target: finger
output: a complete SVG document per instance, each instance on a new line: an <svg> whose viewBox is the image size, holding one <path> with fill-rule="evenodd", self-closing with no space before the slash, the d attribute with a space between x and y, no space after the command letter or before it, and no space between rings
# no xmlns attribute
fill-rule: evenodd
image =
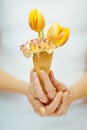
<svg viewBox="0 0 87 130"><path fill-rule="evenodd" d="M49 115L53 113L59 106L61 102L62 96L62 92L61 92L57 93L57 94L54 99L51 103L52 104L47 105L46 108L46 115Z"/></svg>
<svg viewBox="0 0 87 130"><path fill-rule="evenodd" d="M56 91L50 80L50 79L47 73L43 70L40 71L41 77L45 85L47 93L51 100L52 99L55 97L56 93Z"/></svg>
<svg viewBox="0 0 87 130"><path fill-rule="evenodd" d="M34 95L33 82L33 73L32 75L33 71L33 69L30 73L30 80L29 93L32 93L30 94Z"/></svg>
<svg viewBox="0 0 87 130"><path fill-rule="evenodd" d="M33 86L35 86L33 84L34 80L33 71L34 73L33 69L30 73L30 80L29 93L31 93L33 96L34 98L36 93L34 88Z"/></svg>
<svg viewBox="0 0 87 130"><path fill-rule="evenodd" d="M66 106L65 110L64 110L63 114L64 116L67 112L71 103L72 99L72 95L69 95L69 102Z"/></svg>
<svg viewBox="0 0 87 130"><path fill-rule="evenodd" d="M40 100L41 102L46 103L48 102L48 99L46 95L43 91L39 80L38 76L36 72L31 72L31 82L33 83L31 83L33 87L32 88L32 95Z"/></svg>
<svg viewBox="0 0 87 130"><path fill-rule="evenodd" d="M57 115L59 116L63 115L64 112L66 108L67 105L68 107L70 99L69 94L68 92L65 92L63 96L62 102L60 106L57 111Z"/></svg>
<svg viewBox="0 0 87 130"><path fill-rule="evenodd" d="M33 80L33 71L30 71L30 84L32 84Z"/></svg>
<svg viewBox="0 0 87 130"><path fill-rule="evenodd" d="M62 116L66 114L72 101L72 96L71 95L69 95L69 93L67 92L68 96L66 96L66 100L64 99L66 103L66 105L65 106L62 106L62 104L60 106L59 109L56 110L56 111L54 112L55 113L49 114L49 116ZM68 98L68 102L66 102L67 98ZM62 111L61 112L58 112L61 111L59 109L62 109ZM65 98L65 96L63 98ZM65 95L66 95L66 94ZM61 107L61 108L60 107ZM63 107L63 108L62 108Z"/></svg>
<svg viewBox="0 0 87 130"><path fill-rule="evenodd" d="M35 112L39 114L40 116L44 116L45 114L45 106L37 99L32 96L31 93L29 93L28 98L28 99L33 108Z"/></svg>
<svg viewBox="0 0 87 130"><path fill-rule="evenodd" d="M52 82L52 83L57 90L58 91L62 91L63 92L67 91L67 89L66 85L55 79L54 75L52 71L51 70L49 76Z"/></svg>

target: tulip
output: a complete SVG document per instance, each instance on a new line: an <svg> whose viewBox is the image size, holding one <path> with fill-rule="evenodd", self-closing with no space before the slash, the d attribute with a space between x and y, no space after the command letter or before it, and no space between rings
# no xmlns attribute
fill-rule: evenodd
<svg viewBox="0 0 87 130"><path fill-rule="evenodd" d="M43 14L37 9L35 9L31 11L28 18L29 26L30 24L31 29L39 33L39 37L41 37L41 35L43 35L43 31L42 31L45 25L45 22ZM42 33L40 33L41 31Z"/></svg>
<svg viewBox="0 0 87 130"><path fill-rule="evenodd" d="M47 33L47 40L48 38L49 42L53 42L57 47L64 45L68 39L70 34L70 32L69 28L59 27L61 26L57 23L54 23L49 29Z"/></svg>
<svg viewBox="0 0 87 130"><path fill-rule="evenodd" d="M55 43L58 39L60 31L60 29L61 29L59 24L58 23L54 23L49 29L47 33L47 38L49 41L50 42L54 42Z"/></svg>
<svg viewBox="0 0 87 130"><path fill-rule="evenodd" d="M61 28L61 31L60 31L58 40L55 42L56 46L59 47L65 44L68 39L70 35L70 31L69 28Z"/></svg>

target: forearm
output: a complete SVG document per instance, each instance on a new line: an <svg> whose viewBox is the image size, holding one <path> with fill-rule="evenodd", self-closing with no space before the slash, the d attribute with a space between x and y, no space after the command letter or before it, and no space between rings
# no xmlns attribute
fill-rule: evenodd
<svg viewBox="0 0 87 130"><path fill-rule="evenodd" d="M1 70L0 71L0 91L5 91L18 93L23 94L27 94L28 92L29 84L12 76L5 72Z"/></svg>
<svg viewBox="0 0 87 130"><path fill-rule="evenodd" d="M80 99L85 98L87 97L87 74L85 74L83 78L82 76L82 80L81 78L78 82L71 86L70 91L70 92L72 95L72 101L75 101Z"/></svg>

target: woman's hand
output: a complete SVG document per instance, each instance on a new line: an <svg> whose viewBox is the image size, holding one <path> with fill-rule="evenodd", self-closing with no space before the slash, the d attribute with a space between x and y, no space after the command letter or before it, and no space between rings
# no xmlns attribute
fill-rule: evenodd
<svg viewBox="0 0 87 130"><path fill-rule="evenodd" d="M70 93L67 88L66 85L58 81L54 78L54 75L52 71L51 71L49 75L51 81L56 90L56 95L54 99L53 99L49 105L46 105L46 115L51 116L58 116L65 115L66 114L71 102L72 97L71 97ZM46 74L46 72L45 71L41 71L43 81L44 80L46 80L44 78Z"/></svg>
<svg viewBox="0 0 87 130"><path fill-rule="evenodd" d="M32 71L31 70L30 77L30 84L28 98L30 102L33 107L34 111L42 116L43 116L46 108L45 104L48 104L50 100L53 100L54 96L55 98L56 92L55 87L53 87L53 86L48 75L46 73L45 77L46 75L46 80L44 80L44 85L45 83L47 93L45 93L42 89L38 76L36 72Z"/></svg>
<svg viewBox="0 0 87 130"><path fill-rule="evenodd" d="M68 90L65 85L61 83L54 78L53 72L50 72L49 77L48 74L43 70L39 73L41 73L41 76L43 81L45 85L46 91L46 93L43 91L37 74L36 72L31 71L30 78L30 85L28 98L36 113L37 113L42 116L58 116L65 115L70 105L71 101L71 96Z"/></svg>

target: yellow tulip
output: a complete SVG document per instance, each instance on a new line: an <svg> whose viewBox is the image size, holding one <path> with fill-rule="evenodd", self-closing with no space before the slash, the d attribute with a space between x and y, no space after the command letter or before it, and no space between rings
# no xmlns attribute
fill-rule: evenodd
<svg viewBox="0 0 87 130"><path fill-rule="evenodd" d="M47 38L49 41L50 42L54 42L55 43L58 39L60 31L60 29L61 29L59 24L58 23L54 23L49 29L47 33Z"/></svg>
<svg viewBox="0 0 87 130"><path fill-rule="evenodd" d="M62 28L59 34L59 38L58 39L55 43L57 47L59 47L65 44L68 39L70 35L70 31L69 28Z"/></svg>
<svg viewBox="0 0 87 130"><path fill-rule="evenodd" d="M29 26L30 24L31 29L37 32L38 32L42 31L45 25L45 22L43 14L37 9L35 9L31 11L28 18Z"/></svg>
<svg viewBox="0 0 87 130"><path fill-rule="evenodd" d="M69 28L66 28L62 27L62 29L58 23L54 23L49 29L47 33L47 40L48 38L49 42L53 42L57 47L64 45L68 39L70 34L70 32Z"/></svg>

